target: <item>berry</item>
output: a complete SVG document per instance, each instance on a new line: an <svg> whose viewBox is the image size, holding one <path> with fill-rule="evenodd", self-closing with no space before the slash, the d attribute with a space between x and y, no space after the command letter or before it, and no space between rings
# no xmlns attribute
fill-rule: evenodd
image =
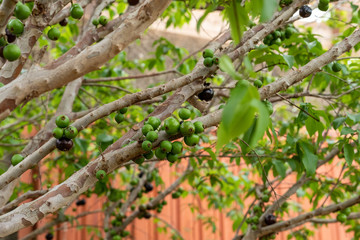
<svg viewBox="0 0 360 240"><path fill-rule="evenodd" d="M145 124L142 128L142 132L144 136L145 134L145 137L147 133L154 130L152 126L153 125L147 124Z"/></svg>
<svg viewBox="0 0 360 240"><path fill-rule="evenodd" d="M272 214L268 214L270 215L266 215L264 220L266 224L267 225L271 225L276 223L276 216Z"/></svg>
<svg viewBox="0 0 360 240"><path fill-rule="evenodd" d="M166 141L163 141L160 143L160 147L161 151L168 153L171 152L172 148L172 143L170 141L164 140Z"/></svg>
<svg viewBox="0 0 360 240"><path fill-rule="evenodd" d="M145 193L147 193L153 190L153 185L150 183L146 182L144 185L145 191Z"/></svg>
<svg viewBox="0 0 360 240"><path fill-rule="evenodd" d="M65 18L58 23L62 26L67 26L68 22L69 21Z"/></svg>
<svg viewBox="0 0 360 240"><path fill-rule="evenodd" d="M112 240L121 240L122 239L120 235L116 235L112 237Z"/></svg>
<svg viewBox="0 0 360 240"><path fill-rule="evenodd" d="M305 5L301 7L300 7L299 11L299 15L304 18L310 17L312 13L312 11L311 7L307 6L309 5Z"/></svg>
<svg viewBox="0 0 360 240"><path fill-rule="evenodd" d="M146 219L150 219L151 218L151 214L149 212L145 212L144 215L145 220Z"/></svg>
<svg viewBox="0 0 360 240"><path fill-rule="evenodd" d="M24 158L21 154L16 154L12 156L11 161L12 165L14 166L21 162Z"/></svg>
<svg viewBox="0 0 360 240"><path fill-rule="evenodd" d="M103 179L106 175L106 172L103 170L98 170L96 173L96 178L99 180Z"/></svg>
<svg viewBox="0 0 360 240"><path fill-rule="evenodd" d="M251 229L255 231L256 230L259 228L255 225L253 225L252 224Z"/></svg>
<svg viewBox="0 0 360 240"><path fill-rule="evenodd" d="M158 128L161 124L161 120L159 118L151 116L146 122L146 124L150 124L153 128L154 130L158 129Z"/></svg>
<svg viewBox="0 0 360 240"><path fill-rule="evenodd" d="M84 206L86 204L86 200L84 199L80 199L82 200L79 200L76 202L76 206Z"/></svg>
<svg viewBox="0 0 360 240"><path fill-rule="evenodd" d="M351 212L351 209L350 208L346 208L340 212L344 213L346 216L349 216Z"/></svg>
<svg viewBox="0 0 360 240"><path fill-rule="evenodd" d="M57 139L56 142L56 147L59 149L57 150L64 151L69 151L73 146L73 141L70 139L69 139L62 137L64 138Z"/></svg>
<svg viewBox="0 0 360 240"><path fill-rule="evenodd" d="M24 29L24 24L18 19L12 19L8 22L7 27L11 33L16 34L14 35L19 35L23 33Z"/></svg>
<svg viewBox="0 0 360 240"><path fill-rule="evenodd" d="M139 2L139 0L128 0L128 4L132 6L134 6L138 4Z"/></svg>
<svg viewBox="0 0 360 240"><path fill-rule="evenodd" d="M259 217L258 216L254 216L251 218L251 222L255 224L258 224L259 222Z"/></svg>
<svg viewBox="0 0 360 240"><path fill-rule="evenodd" d="M149 159L153 158L154 154L154 152L153 151L149 151L149 152L143 154L144 158Z"/></svg>
<svg viewBox="0 0 360 240"><path fill-rule="evenodd" d="M329 4L328 3L324 3L320 2L318 6L318 9L322 11L327 11L329 8Z"/></svg>
<svg viewBox="0 0 360 240"><path fill-rule="evenodd" d="M72 18L73 17L75 19L81 19L82 15L83 17L84 12L83 8L78 4L73 4L70 10L70 14Z"/></svg>
<svg viewBox="0 0 360 240"><path fill-rule="evenodd" d="M133 160L136 164L141 165L145 160L145 158L144 157L140 157L138 158L134 160Z"/></svg>
<svg viewBox="0 0 360 240"><path fill-rule="evenodd" d="M214 92L212 88L207 88L205 89L201 92L198 94L198 98L201 100L205 101L209 101L213 98L214 94Z"/></svg>
<svg viewBox="0 0 360 240"><path fill-rule="evenodd" d="M59 29L55 28L52 28L48 31L47 36L48 36L50 40L54 40L54 41L59 39L60 35L61 34Z"/></svg>
<svg viewBox="0 0 360 240"><path fill-rule="evenodd" d="M151 142L147 140L143 142L142 145L142 149L145 151L150 151L152 148L152 142Z"/></svg>
<svg viewBox="0 0 360 240"><path fill-rule="evenodd" d="M262 212L262 210L260 206L258 205L256 205L253 207L253 211L256 212Z"/></svg>
<svg viewBox="0 0 360 240"><path fill-rule="evenodd" d="M12 34L8 28L5 29L7 40L7 42L10 43L14 42L16 39L16 35Z"/></svg>
<svg viewBox="0 0 360 240"><path fill-rule="evenodd" d="M69 126L70 122L70 119L65 115L60 115L56 118L55 122L57 126L61 128L65 128Z"/></svg>
<svg viewBox="0 0 360 240"><path fill-rule="evenodd" d="M46 239L47 240L52 240L53 238L53 234L51 233L47 233L45 237Z"/></svg>
<svg viewBox="0 0 360 240"><path fill-rule="evenodd" d="M220 64L219 63L219 58L215 57L213 59L213 63L216 65Z"/></svg>
<svg viewBox="0 0 360 240"><path fill-rule="evenodd" d="M66 128L65 127L64 134L66 138L71 139L75 138L77 136L78 132L77 128L73 126L70 126Z"/></svg>
<svg viewBox="0 0 360 240"><path fill-rule="evenodd" d="M262 85L263 84L261 80L258 79L254 81L254 85L255 87L260 88Z"/></svg>
<svg viewBox="0 0 360 240"><path fill-rule="evenodd" d="M214 52L210 49L205 49L203 52L203 57L206 58L212 58L214 56Z"/></svg>
<svg viewBox="0 0 360 240"><path fill-rule="evenodd" d="M185 136L184 139L185 144L189 146L194 146L199 143L200 137L198 135L194 134L190 136Z"/></svg>
<svg viewBox="0 0 360 240"><path fill-rule="evenodd" d="M338 62L334 62L332 66L332 71L337 72L341 71L341 66Z"/></svg>
<svg viewBox="0 0 360 240"><path fill-rule="evenodd" d="M265 100L262 102L266 105L267 111L268 109L270 116L272 114L274 110L273 111L273 106L271 102L267 100Z"/></svg>
<svg viewBox="0 0 360 240"><path fill-rule="evenodd" d="M171 153L174 154L178 154L182 153L183 146L181 142L176 141L172 143L172 148Z"/></svg>
<svg viewBox="0 0 360 240"><path fill-rule="evenodd" d="M200 121L196 121L195 123L194 121L195 132L196 134L204 132L204 127L202 122Z"/></svg>
<svg viewBox="0 0 360 240"><path fill-rule="evenodd" d="M190 136L194 134L195 132L195 127L193 123L189 121L185 121L187 122L183 122L180 127L180 131L183 136Z"/></svg>
<svg viewBox="0 0 360 240"><path fill-rule="evenodd" d="M178 120L172 117L168 117L164 122L164 125L165 131L167 134L172 135L177 134L180 128L180 124Z"/></svg>
<svg viewBox="0 0 360 240"><path fill-rule="evenodd" d="M92 24L95 26L98 26L99 24L99 20L95 18L92 20Z"/></svg>
<svg viewBox="0 0 360 240"><path fill-rule="evenodd" d="M153 106L149 106L147 110L147 114L148 112L149 114L153 112L155 109Z"/></svg>
<svg viewBox="0 0 360 240"><path fill-rule="evenodd" d="M178 155L177 154L169 153L167 155L167 160L172 163L176 162L178 159Z"/></svg>
<svg viewBox="0 0 360 240"><path fill-rule="evenodd" d="M6 41L5 37L1 37L0 40L0 46L2 47L7 45L7 41Z"/></svg>
<svg viewBox="0 0 360 240"><path fill-rule="evenodd" d="M64 134L64 129L57 127L55 128L54 128L52 133L55 138L58 139L62 138Z"/></svg>
<svg viewBox="0 0 360 240"><path fill-rule="evenodd" d="M262 197L262 201L265 202L269 202L270 198L270 196L268 195L263 195Z"/></svg>
<svg viewBox="0 0 360 240"><path fill-rule="evenodd" d="M120 108L119 113L124 114L127 112L128 108L126 107L121 109Z"/></svg>
<svg viewBox="0 0 360 240"><path fill-rule="evenodd" d="M130 209L132 210L130 211L134 211L136 208L136 206L135 205L131 205Z"/></svg>
<svg viewBox="0 0 360 240"><path fill-rule="evenodd" d="M338 214L336 218L339 222L343 223L347 220L347 216L345 214L341 213L339 214Z"/></svg>
<svg viewBox="0 0 360 240"><path fill-rule="evenodd" d="M297 31L295 29L291 27L287 27L285 31L285 37L287 38L291 38L289 37L293 36L291 35Z"/></svg>
<svg viewBox="0 0 360 240"><path fill-rule="evenodd" d="M14 12L15 17L21 20L27 19L30 16L31 12L30 8L26 5L21 3L22 2L18 2L16 5Z"/></svg>
<svg viewBox="0 0 360 240"><path fill-rule="evenodd" d="M134 186L138 185L139 181L137 178L135 178L130 181L130 185Z"/></svg>
<svg viewBox="0 0 360 240"><path fill-rule="evenodd" d="M191 111L190 110L185 108L181 108L178 113L179 117L183 120L185 120L189 119L191 115Z"/></svg>
<svg viewBox="0 0 360 240"><path fill-rule="evenodd" d="M155 151L155 156L159 159L161 160L166 159L167 156L168 155L164 152L159 148L158 147Z"/></svg>
<svg viewBox="0 0 360 240"><path fill-rule="evenodd" d="M172 196L173 199L176 199L180 197L181 195L181 193L179 192L173 192L171 196Z"/></svg>
<svg viewBox="0 0 360 240"><path fill-rule="evenodd" d="M149 131L146 135L146 140L147 140L151 142L155 142L158 138L158 133L154 131Z"/></svg>
<svg viewBox="0 0 360 240"><path fill-rule="evenodd" d="M100 16L99 19L99 23L103 26L104 26L108 23L108 19L104 16Z"/></svg>
<svg viewBox="0 0 360 240"><path fill-rule="evenodd" d="M207 67L212 67L213 65L213 58L209 57L208 57L204 59L203 64Z"/></svg>
<svg viewBox="0 0 360 240"><path fill-rule="evenodd" d="M10 44L6 46L5 46L3 50L3 54L4 58L8 60L9 61L13 61L17 60L20 56L21 55L21 51L19 47L15 44Z"/></svg>
<svg viewBox="0 0 360 240"><path fill-rule="evenodd" d="M115 117L115 121L118 123L122 123L120 122L124 121L125 118L123 114L119 113L117 113Z"/></svg>

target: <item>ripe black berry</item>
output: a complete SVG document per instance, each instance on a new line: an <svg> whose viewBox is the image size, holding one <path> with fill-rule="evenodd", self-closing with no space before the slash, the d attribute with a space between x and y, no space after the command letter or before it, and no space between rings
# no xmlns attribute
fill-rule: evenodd
<svg viewBox="0 0 360 240"><path fill-rule="evenodd" d="M148 212L144 212L144 218L146 219L150 219L151 218L151 214Z"/></svg>
<svg viewBox="0 0 360 240"><path fill-rule="evenodd" d="M150 183L146 182L144 185L145 191L147 193L153 190L153 185Z"/></svg>
<svg viewBox="0 0 360 240"><path fill-rule="evenodd" d="M138 175L139 179L140 177L141 179L144 174L144 172L142 170Z"/></svg>
<svg viewBox="0 0 360 240"><path fill-rule="evenodd" d="M53 238L53 234L51 233L47 233L45 237L46 239L47 240L52 240Z"/></svg>
<svg viewBox="0 0 360 240"><path fill-rule="evenodd" d="M84 199L80 199L82 200L79 200L76 202L76 206L84 206L86 204L86 200Z"/></svg>
<svg viewBox="0 0 360 240"><path fill-rule="evenodd" d="M65 138L61 138L56 140L56 146L58 150L63 151L69 151L73 146L73 141L70 139Z"/></svg>
<svg viewBox="0 0 360 240"><path fill-rule="evenodd" d="M68 22L68 21L65 17L63 20L58 23L62 26L67 26Z"/></svg>
<svg viewBox="0 0 360 240"><path fill-rule="evenodd" d="M5 33L6 31L7 41L9 43L11 43L15 41L16 39L16 35L12 34L8 28L6 28Z"/></svg>
<svg viewBox="0 0 360 240"><path fill-rule="evenodd" d="M213 98L214 94L214 90L211 88L207 88L205 89L201 92L198 94L198 98L201 100L205 101L209 101Z"/></svg>
<svg viewBox="0 0 360 240"><path fill-rule="evenodd" d="M265 217L265 221L266 225L271 225L276 223L276 216L272 214L267 215Z"/></svg>
<svg viewBox="0 0 360 240"><path fill-rule="evenodd" d="M310 17L312 12L311 6L310 8L308 5L303 5L305 6L300 7L299 11L299 15L304 18Z"/></svg>
<svg viewBox="0 0 360 240"><path fill-rule="evenodd" d="M133 6L138 4L139 2L139 0L128 0L129 5Z"/></svg>

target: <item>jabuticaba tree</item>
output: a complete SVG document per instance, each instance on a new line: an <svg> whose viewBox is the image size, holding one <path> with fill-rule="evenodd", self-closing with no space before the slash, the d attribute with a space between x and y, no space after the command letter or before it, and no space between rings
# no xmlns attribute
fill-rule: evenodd
<svg viewBox="0 0 360 240"><path fill-rule="evenodd" d="M67 222L76 225L78 218L100 212L105 217L100 229L92 228L92 233L103 239L123 239L131 235L126 229L136 218L160 221L177 238L183 238L178 230L159 215L169 200L193 195L207 202L209 208L222 210L233 222L228 231L234 231L232 239L274 239L281 231L291 230L287 237L297 239L332 223L341 223L356 239L360 237L358 206L359 165L358 139L359 107L359 62L356 56L360 47L359 8L350 1L308 0L197 1L143 0L22 1L2 0L0 9L0 237L8 236L49 216L55 216L44 225L32 231L23 239L31 239L44 232L46 239L53 239L56 224ZM128 47L132 43L139 44L151 25L157 20L166 22L166 27L180 28L193 18L191 11L202 8L203 16L198 20L197 30L207 27L203 22L213 16L211 12L220 12L229 27L193 53L160 36L147 49L152 49L139 60L127 56ZM67 210L86 207L90 196L107 197L103 208L75 215ZM173 182L163 182L159 161L182 170ZM333 31L331 47L326 48L316 30L325 26ZM19 180L29 168L35 179L30 185ZM216 226L216 220L198 211L202 218ZM320 169L330 166L339 170L335 175ZM305 209L297 203L294 195L309 204ZM314 29L303 24L303 18L313 23ZM63 173L56 180L53 173L59 169ZM135 81L143 81L141 89L136 88ZM240 166L240 172L234 172L232 166ZM155 83L146 85L150 77Z"/></svg>

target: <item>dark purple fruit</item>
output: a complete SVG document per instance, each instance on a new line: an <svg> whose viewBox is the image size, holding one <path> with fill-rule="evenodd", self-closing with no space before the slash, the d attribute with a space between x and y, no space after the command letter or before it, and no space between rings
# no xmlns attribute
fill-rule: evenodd
<svg viewBox="0 0 360 240"><path fill-rule="evenodd" d="M312 13L312 11L311 7L307 6L309 5L305 5L301 7L300 7L299 11L299 15L304 18L310 17Z"/></svg>
<svg viewBox="0 0 360 240"><path fill-rule="evenodd" d="M264 220L265 220L266 225L271 225L276 223L276 216L272 214L268 214L270 215L266 215Z"/></svg>
<svg viewBox="0 0 360 240"><path fill-rule="evenodd" d="M150 219L151 218L151 214L149 212L145 212L144 215L145 220L146 219Z"/></svg>
<svg viewBox="0 0 360 240"><path fill-rule="evenodd" d="M198 94L198 98L201 100L205 101L209 101L213 98L214 94L214 92L212 88L207 88L205 89L201 92Z"/></svg>
<svg viewBox="0 0 360 240"><path fill-rule="evenodd" d="M86 200L84 199L80 199L82 200L79 200L76 202L76 206L84 206L86 204Z"/></svg>
<svg viewBox="0 0 360 240"><path fill-rule="evenodd" d="M6 28L5 33L6 31L7 41L9 43L11 43L15 41L16 39L16 35L12 34L8 28Z"/></svg>
<svg viewBox="0 0 360 240"><path fill-rule="evenodd" d="M139 0L128 0L129 5L133 6L138 4L139 2Z"/></svg>
<svg viewBox="0 0 360 240"><path fill-rule="evenodd" d="M65 18L58 23L62 26L67 26L68 22L69 21Z"/></svg>
<svg viewBox="0 0 360 240"><path fill-rule="evenodd" d="M56 146L58 150L63 151L69 151L73 146L73 141L70 139L65 138L61 138L56 140Z"/></svg>
<svg viewBox="0 0 360 240"><path fill-rule="evenodd" d="M52 240L53 238L53 234L51 233L47 233L45 237L46 239L47 240Z"/></svg>
<svg viewBox="0 0 360 240"><path fill-rule="evenodd" d="M142 171L138 174L139 179L140 178L142 178L145 173Z"/></svg>
<svg viewBox="0 0 360 240"><path fill-rule="evenodd" d="M153 190L153 185L150 183L146 182L144 185L145 191L147 193Z"/></svg>
<svg viewBox="0 0 360 240"><path fill-rule="evenodd" d="M0 57L3 58L4 58L3 52L4 48L5 47L0 47Z"/></svg>

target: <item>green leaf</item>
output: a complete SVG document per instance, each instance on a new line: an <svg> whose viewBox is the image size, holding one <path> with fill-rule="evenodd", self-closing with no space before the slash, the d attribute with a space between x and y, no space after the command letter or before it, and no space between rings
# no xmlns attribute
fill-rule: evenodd
<svg viewBox="0 0 360 240"><path fill-rule="evenodd" d="M290 68L292 68L294 64L295 60L294 56L290 55L283 54L285 55L282 55L285 61L289 67Z"/></svg>
<svg viewBox="0 0 360 240"><path fill-rule="evenodd" d="M229 20L232 38L236 44L240 43L241 38L243 29L243 27L247 25L249 20L247 11L242 7L241 6L240 1L236 0L232 0L229 5L226 9L226 14Z"/></svg>
<svg viewBox="0 0 360 240"><path fill-rule="evenodd" d="M349 127L344 127L341 131L341 135L345 135L354 133L355 131Z"/></svg>
<svg viewBox="0 0 360 240"><path fill-rule="evenodd" d="M219 66L221 70L227 73L235 80L240 80L242 79L239 73L237 73L233 65L232 61L229 56L225 55L223 55L219 60Z"/></svg>
<svg viewBox="0 0 360 240"><path fill-rule="evenodd" d="M335 130L338 128L345 122L346 118L347 117L340 117L333 120L333 126Z"/></svg>
<svg viewBox="0 0 360 240"><path fill-rule="evenodd" d="M276 170L279 174L281 177L282 178L284 179L286 175L286 167L284 163L282 161L278 160L273 160L273 164Z"/></svg>
<svg viewBox="0 0 360 240"><path fill-rule="evenodd" d="M352 162L354 158L354 148L350 145L352 144L347 143L345 144L344 145L344 153L345 159L349 167L350 166L352 165Z"/></svg>
<svg viewBox="0 0 360 240"><path fill-rule="evenodd" d="M278 4L277 0L263 0L263 4L262 11L260 19L261 22L269 21L272 17L278 6Z"/></svg>
<svg viewBox="0 0 360 240"><path fill-rule="evenodd" d="M301 142L300 141L300 146L303 151L303 153L301 157L302 162L304 166L308 176L315 174L315 173L317 166L318 159L317 155L313 154L312 150L310 149L312 148L310 144L309 143Z"/></svg>

